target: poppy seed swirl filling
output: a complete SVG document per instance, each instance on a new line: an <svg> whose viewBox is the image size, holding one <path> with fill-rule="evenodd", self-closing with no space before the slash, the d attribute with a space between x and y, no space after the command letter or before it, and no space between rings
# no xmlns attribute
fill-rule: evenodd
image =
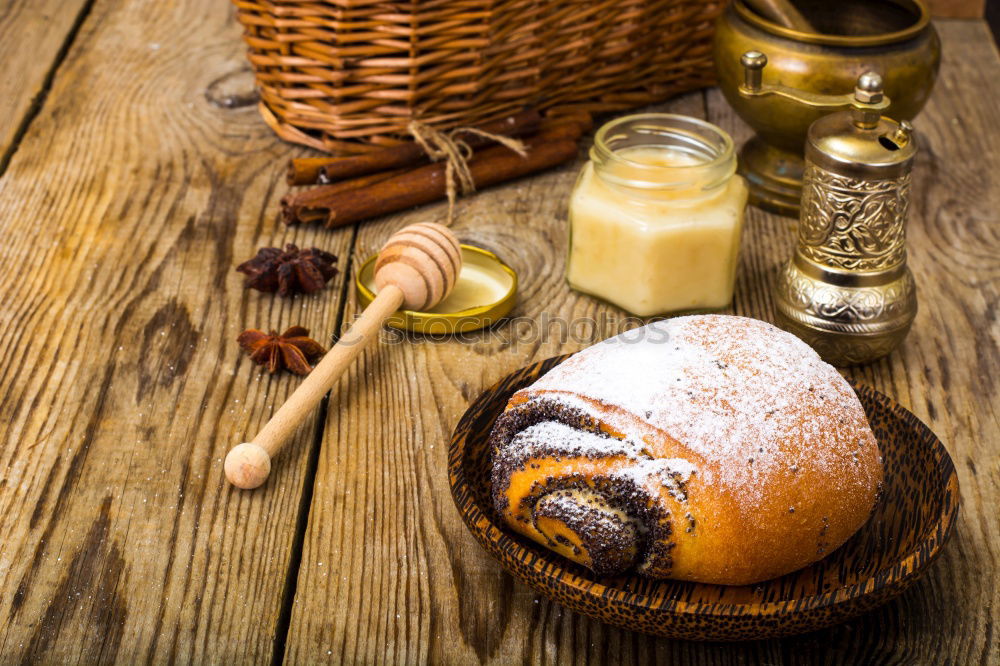
<svg viewBox="0 0 1000 666"><path fill-rule="evenodd" d="M499 512L511 515L521 531L552 550L593 570L597 576L616 576L634 568L641 573L663 577L669 572L672 528L671 514L644 484L643 474L660 476L659 482L679 502L687 500L685 479L692 470L672 470L654 460L640 443L618 438L602 430L596 420L560 399L536 397L507 411L498 420L490 437L494 458L492 485L494 505ZM527 491L507 513L511 483L517 486L525 474L531 477ZM578 471L597 459L608 465L605 472L594 474ZM555 474L536 474L544 466L554 468ZM676 461L681 469L686 461Z"/></svg>

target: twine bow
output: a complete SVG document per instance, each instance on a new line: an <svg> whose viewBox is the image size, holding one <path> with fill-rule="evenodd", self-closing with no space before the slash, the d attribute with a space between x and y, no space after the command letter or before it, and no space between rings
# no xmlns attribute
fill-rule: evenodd
<svg viewBox="0 0 1000 666"><path fill-rule="evenodd" d="M505 146L522 157L527 157L527 152L523 142L513 138L480 130L474 127L460 127L445 133L417 120L411 120L408 126L408 131L432 161L445 160L446 192L449 204L446 226L453 222L455 201L459 190L463 196L475 192L475 183L468 162L473 153L473 149L456 135L464 133L477 135Z"/></svg>

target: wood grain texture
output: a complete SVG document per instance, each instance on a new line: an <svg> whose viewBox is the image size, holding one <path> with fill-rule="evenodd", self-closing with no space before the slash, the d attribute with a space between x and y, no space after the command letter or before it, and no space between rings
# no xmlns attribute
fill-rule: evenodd
<svg viewBox="0 0 1000 666"><path fill-rule="evenodd" d="M3 76L0 76L0 166L16 141L19 128L34 103L38 102L48 84L50 73L59 61L63 47L71 38L77 21L90 5L86 0L0 0L0 61L4 66Z"/></svg>
<svg viewBox="0 0 1000 666"><path fill-rule="evenodd" d="M378 662L605 663L775 664L826 663L997 663L995 618L1000 599L997 581L1000 472L995 444L1000 434L996 394L1000 333L997 322L997 268L1000 246L994 223L1000 190L996 177L999 60L982 23L940 23L946 54L938 89L917 125L924 134L910 225L912 266L920 285L921 313L904 347L887 360L845 374L897 398L940 434L959 466L965 503L955 539L927 579L892 604L848 624L785 640L722 645L667 641L613 629L563 609L510 580L466 534L452 504L445 476L447 438L469 401L503 375L531 361L574 350L618 331L625 316L619 310L569 291L562 279L566 231L564 203L575 179L575 166L480 194L464 202L455 228L461 239L491 248L520 272L521 301L510 323L461 341L414 336L403 345L386 332L381 348L365 353L341 387L328 412L286 651L289 664L320 660ZM772 290L778 267L792 250L791 221L752 209L748 213L738 289L731 312L772 320ZM749 134L715 90L678 99L669 108L708 118L728 129L740 143ZM356 265L392 232L410 222L441 218L442 207L430 207L363 226L354 253ZM586 317L592 322L560 339L558 319L578 321ZM538 328L549 329L548 339L539 339Z"/></svg>
<svg viewBox="0 0 1000 666"><path fill-rule="evenodd" d="M340 326L342 276L323 293L290 301L243 290L233 267L263 244L317 245L358 263L405 223L444 218L445 204L387 218L353 230L283 229L276 220L285 158L299 152L276 141L256 113L238 29L226 2L97 0L0 183L0 347L6 350L0 381L0 662L268 662L276 644L290 664L326 661L747 664L997 663L1000 557L1000 417L998 413L1000 242L996 220L1000 204L1000 60L983 22L939 22L945 53L938 89L916 124L922 135L910 228L911 265L920 286L921 312L904 347L888 359L847 374L894 397L930 425L950 449L961 475L964 505L955 539L925 580L889 606L845 625L791 639L722 645L659 640L602 625L554 605L506 576L467 533L451 501L446 474L446 443L462 411L485 387L527 363L581 348L633 324L619 310L569 291L564 283L565 207L576 165L497 188L460 203L459 238L493 249L521 273L520 303L509 323L456 340L384 333L381 348L367 350L334 393L325 422L314 417L277 460L269 484L254 492L234 491L223 480L222 459L229 447L258 430L299 380L267 376L238 353L234 338L243 329L306 325L320 341ZM771 319L774 272L793 247L788 221L750 208L734 312ZM680 97L667 108L716 121L742 141L748 134L716 91ZM48 31L25 52L0 39L4 64L46 58ZM310 454L319 446L318 470L312 484ZM0 12L4 31L19 12ZM305 530L301 566L295 548ZM15 80L29 69L5 69Z"/></svg>
<svg viewBox="0 0 1000 666"><path fill-rule="evenodd" d="M976 19L983 18L984 14L986 0L926 0L933 17L948 18Z"/></svg>
<svg viewBox="0 0 1000 666"><path fill-rule="evenodd" d="M271 658L316 421L314 416L274 465L280 477L254 493L235 491L222 478L222 459L228 447L255 433L299 379L267 375L239 352L234 338L244 327L277 328L300 323L327 342L337 316L341 280L314 296L286 300L244 289L234 267L263 244L315 245L345 256L352 236L280 227L276 214L285 158L297 153L274 138L252 105L252 84L232 11L226 3L99 0L54 82L51 93L0 182L0 294L0 344L5 351L0 394L0 662L266 662Z"/></svg>

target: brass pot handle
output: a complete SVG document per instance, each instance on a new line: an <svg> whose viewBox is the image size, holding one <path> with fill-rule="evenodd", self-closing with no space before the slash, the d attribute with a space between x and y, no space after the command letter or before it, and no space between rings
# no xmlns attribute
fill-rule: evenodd
<svg viewBox="0 0 1000 666"><path fill-rule="evenodd" d="M747 98L762 97L774 95L789 99L809 107L833 110L850 107L856 111L855 120L859 127L872 127L877 123L882 111L890 106L890 98L884 94L882 77L874 71L867 71L859 77L853 92L840 95L828 95L810 92L775 84L763 84L763 71L768 61L766 54L755 50L744 52L741 58L741 63L744 69L744 81L738 88L740 95Z"/></svg>

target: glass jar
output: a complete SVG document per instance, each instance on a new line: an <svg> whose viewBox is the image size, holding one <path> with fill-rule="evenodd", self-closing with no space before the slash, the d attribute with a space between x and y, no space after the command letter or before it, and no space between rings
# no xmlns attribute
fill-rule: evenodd
<svg viewBox="0 0 1000 666"><path fill-rule="evenodd" d="M736 160L732 139L718 127L696 118L671 114L642 114L623 117L606 123L598 131L589 158L578 179L569 204L570 242L567 276L571 288L602 298L638 316L723 308L732 300L743 216L748 194L744 178L735 174Z"/></svg>

